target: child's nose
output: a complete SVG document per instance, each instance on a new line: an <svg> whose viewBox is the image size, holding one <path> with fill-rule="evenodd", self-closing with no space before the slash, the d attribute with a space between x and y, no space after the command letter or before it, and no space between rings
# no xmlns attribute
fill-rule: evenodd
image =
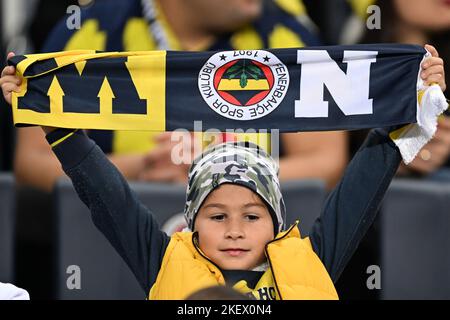
<svg viewBox="0 0 450 320"><path fill-rule="evenodd" d="M236 230L230 230L225 233L225 237L229 239L233 239L244 238L244 236L243 232Z"/></svg>
<svg viewBox="0 0 450 320"><path fill-rule="evenodd" d="M236 222L230 221L228 224L225 234L225 237L228 238L235 239L240 238L244 238L245 236L244 230L239 222Z"/></svg>

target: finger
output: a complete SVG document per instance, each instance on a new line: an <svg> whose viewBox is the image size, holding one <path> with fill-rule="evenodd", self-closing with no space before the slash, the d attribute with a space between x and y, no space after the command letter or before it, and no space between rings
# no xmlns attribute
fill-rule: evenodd
<svg viewBox="0 0 450 320"><path fill-rule="evenodd" d="M431 45L427 44L426 46L425 44L425 49L429 51L433 57L439 57L439 54L435 47Z"/></svg>
<svg viewBox="0 0 450 320"><path fill-rule="evenodd" d="M1 85L4 95L8 94L14 91L15 92L20 92L20 87L13 83L4 83Z"/></svg>
<svg viewBox="0 0 450 320"><path fill-rule="evenodd" d="M4 68L2 72L2 77L4 74L3 72L6 71L8 75L9 74L15 74L15 67L11 66L8 66ZM7 55L7 60L8 60L16 55L15 54L14 52L9 52Z"/></svg>
<svg viewBox="0 0 450 320"><path fill-rule="evenodd" d="M425 68L422 68L422 73L432 73L434 72L438 73L445 74L445 69L443 63L442 61L442 63L439 61L432 61L432 63Z"/></svg>
<svg viewBox="0 0 450 320"><path fill-rule="evenodd" d="M11 66L6 66L8 67L5 67L2 71L1 75L2 77L8 75L15 75L15 67Z"/></svg>
<svg viewBox="0 0 450 320"><path fill-rule="evenodd" d="M442 74L432 74L425 78L424 80L428 86L429 85L436 83L440 85L441 87L443 86L445 82L444 83L444 78Z"/></svg>
<svg viewBox="0 0 450 320"><path fill-rule="evenodd" d="M0 84L7 83L13 83L17 85L20 85L22 83L22 79L20 77L8 75L4 75L0 80Z"/></svg>
<svg viewBox="0 0 450 320"><path fill-rule="evenodd" d="M443 76L444 74L444 70L443 66L439 65L433 65L428 68L423 70L421 73L421 75L422 79L426 79L429 76L433 74L439 74Z"/></svg>
<svg viewBox="0 0 450 320"><path fill-rule="evenodd" d="M436 57L431 57L426 59L425 59L421 65L422 69L426 69L432 66L437 65L444 65L444 62L442 58Z"/></svg>
<svg viewBox="0 0 450 320"><path fill-rule="evenodd" d="M13 85L15 84L7 84L5 83L0 86L2 94L5 100L11 105L12 93L14 90L14 88L11 88L11 85L15 86Z"/></svg>

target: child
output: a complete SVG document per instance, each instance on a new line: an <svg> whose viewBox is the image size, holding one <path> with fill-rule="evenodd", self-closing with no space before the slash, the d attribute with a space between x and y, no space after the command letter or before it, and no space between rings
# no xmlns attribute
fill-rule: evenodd
<svg viewBox="0 0 450 320"><path fill-rule="evenodd" d="M388 130L377 129L372 131L364 144L349 165L341 181L327 199L321 216L316 222L307 238L301 238L296 224L283 231L285 210L277 176L279 167L265 152L250 144L229 143L211 147L190 168L185 215L189 228L194 232L179 232L170 237L160 230L150 211L141 204L120 173L107 159L100 149L80 130L44 128L47 138L67 175L71 178L78 195L89 208L94 222L128 264L150 299L183 299L196 291L215 285L231 285L237 290L257 299L338 299L334 285L374 218L384 194L394 175L401 160L400 153L388 136ZM442 61L433 47L427 46L433 56L424 62L422 75L425 81L438 83L445 89ZM17 91L20 80L14 76L14 68L6 67L0 81L6 101L10 102L12 91Z"/></svg>

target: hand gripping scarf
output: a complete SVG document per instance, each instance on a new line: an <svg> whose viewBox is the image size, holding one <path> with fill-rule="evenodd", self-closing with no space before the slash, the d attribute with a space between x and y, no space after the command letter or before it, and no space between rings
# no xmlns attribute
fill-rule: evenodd
<svg viewBox="0 0 450 320"><path fill-rule="evenodd" d="M428 54L422 47L411 45L379 44L288 49L206 52L181 52L163 51L141 52L115 52L73 51L30 55L13 57L8 63L16 66L18 74L24 78L20 93L13 95L13 115L15 125L40 125L86 129L171 131L182 128L198 132L194 122L201 121L200 132L212 129L226 131L231 129L250 130L267 130L276 129L282 132L347 130L403 125L410 124L390 135L398 146L406 163L411 162L422 146L432 138L436 129L437 118L448 106L442 92L438 86L425 87L419 76L421 62Z"/></svg>

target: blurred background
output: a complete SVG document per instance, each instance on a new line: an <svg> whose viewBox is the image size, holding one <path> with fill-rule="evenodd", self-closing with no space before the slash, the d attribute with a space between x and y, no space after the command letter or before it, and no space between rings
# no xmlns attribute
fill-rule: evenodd
<svg viewBox="0 0 450 320"><path fill-rule="evenodd" d="M393 42L434 45L446 62L447 78L450 73L450 0L89 0L0 0L0 57L4 67L8 51L21 54L80 49L90 49L110 51L162 50L221 50L300 47L306 46ZM92 224L88 211L77 197L38 128L13 128L10 107L0 98L0 281L12 283L29 291L31 299L137 299L145 297L127 267ZM336 285L341 299L450 299L450 118L444 115L440 120L436 138L426 146L410 166L402 165L384 200L379 214ZM363 141L367 131L283 134L271 148L278 147L280 152L280 176L288 211L288 222L300 218L302 235L307 235L309 228L318 216L325 197L341 177L346 165ZM124 174L140 197L155 213L167 232L178 230L184 225L179 213L183 210L187 166L155 161L150 168L142 164L172 143L169 135L140 132L112 132L91 130L89 134ZM81 269L81 289L69 286L73 265ZM255 139L261 144L269 137L259 134Z"/></svg>

